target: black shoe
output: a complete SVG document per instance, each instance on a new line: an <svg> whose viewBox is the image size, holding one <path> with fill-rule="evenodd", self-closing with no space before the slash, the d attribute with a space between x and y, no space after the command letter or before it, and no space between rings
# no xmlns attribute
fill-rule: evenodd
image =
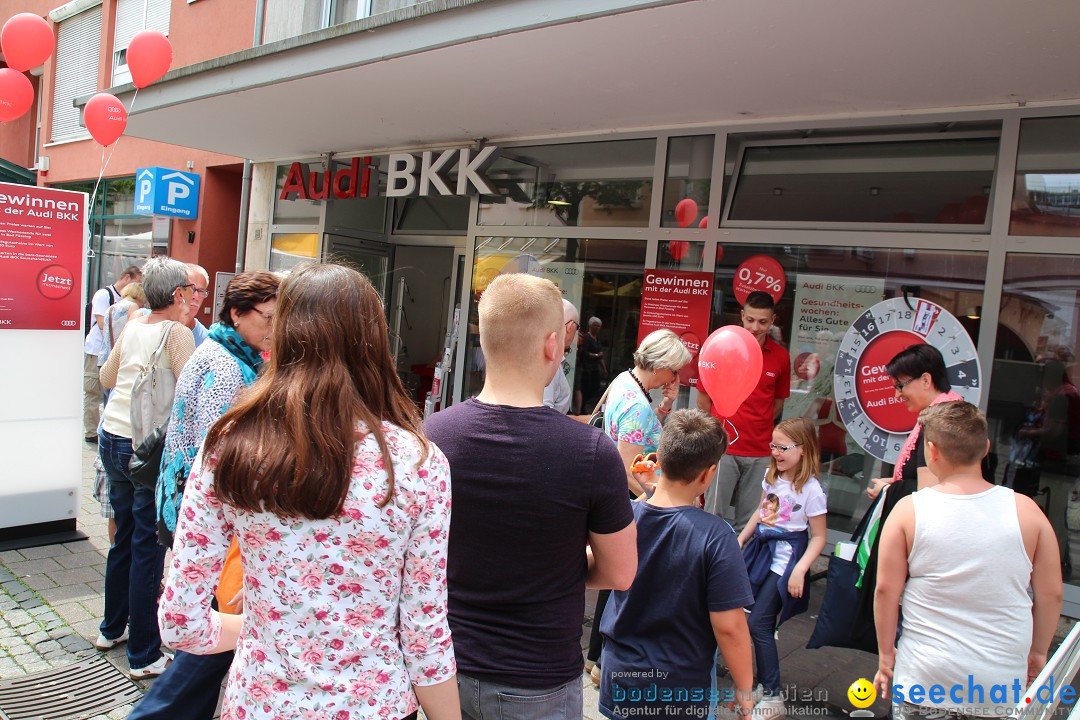
<svg viewBox="0 0 1080 720"><path fill-rule="evenodd" d="M89 444L98 444L98 436L94 435L95 436L84 436L84 441Z"/></svg>

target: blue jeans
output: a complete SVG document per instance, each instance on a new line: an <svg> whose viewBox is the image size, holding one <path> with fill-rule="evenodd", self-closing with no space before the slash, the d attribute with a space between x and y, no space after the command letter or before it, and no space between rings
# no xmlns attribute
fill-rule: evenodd
<svg viewBox="0 0 1080 720"><path fill-rule="evenodd" d="M157 600L163 573L165 550L157 541L154 490L134 482L130 476L128 466L133 453L131 440L102 430L99 434L99 451L103 467L110 482L109 498L115 514L116 530L106 563L104 617L99 629L104 638L113 639L122 636L126 625L130 632L126 650L130 668L139 669L156 662L161 656L161 641L157 621Z"/></svg>
<svg viewBox="0 0 1080 720"><path fill-rule="evenodd" d="M466 720L581 720L583 716L582 678L578 677L564 685L543 689L522 688L474 679L459 672L457 678L462 716Z"/></svg>
<svg viewBox="0 0 1080 720"><path fill-rule="evenodd" d="M778 586L779 575L771 572L758 591L748 619L749 630L753 645L756 660L757 680L761 683L766 694L779 695L781 691L779 657L775 637L778 617L782 602Z"/></svg>
<svg viewBox="0 0 1080 720"><path fill-rule="evenodd" d="M163 675L156 679L128 717L128 720L212 720L216 710L222 683L228 672L234 655L232 651L208 655L195 655L183 652L177 652L174 659Z"/></svg>

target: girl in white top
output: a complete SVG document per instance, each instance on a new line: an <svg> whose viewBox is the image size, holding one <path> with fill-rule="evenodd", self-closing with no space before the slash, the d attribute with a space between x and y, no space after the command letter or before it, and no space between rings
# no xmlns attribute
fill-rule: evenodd
<svg viewBox="0 0 1080 720"><path fill-rule="evenodd" d="M810 567L825 545L827 501L825 493L816 477L820 461L816 428L809 420L800 417L783 420L774 429L770 446L772 459L762 484L763 491L759 508L739 535L739 544L743 547L755 599L748 622L754 646L758 678L764 693L754 711L755 720L766 720L782 716L786 710L781 695L779 659L775 638L775 630L780 622L805 610L805 579ZM791 541L764 540L771 533L793 534Z"/></svg>

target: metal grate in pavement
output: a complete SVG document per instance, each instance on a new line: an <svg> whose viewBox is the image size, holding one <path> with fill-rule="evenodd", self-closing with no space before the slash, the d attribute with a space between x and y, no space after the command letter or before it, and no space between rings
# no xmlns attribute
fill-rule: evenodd
<svg viewBox="0 0 1080 720"><path fill-rule="evenodd" d="M70 720L97 715L119 706L135 702L143 696L140 688L101 655L71 664L15 678L0 681L0 718L11 720Z"/></svg>

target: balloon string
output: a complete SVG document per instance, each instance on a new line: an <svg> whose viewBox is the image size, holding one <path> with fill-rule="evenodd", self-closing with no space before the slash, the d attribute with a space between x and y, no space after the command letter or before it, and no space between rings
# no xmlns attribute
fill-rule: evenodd
<svg viewBox="0 0 1080 720"><path fill-rule="evenodd" d="M724 418L724 424L729 425L731 429L734 434L734 438L730 439L728 445L730 446L735 444L739 438L739 434L736 427L731 423L730 419Z"/></svg>
<svg viewBox="0 0 1080 720"><path fill-rule="evenodd" d="M105 146L102 146L102 156L99 173L91 196L90 205L89 203L91 218L93 215L97 193L104 175L110 162L116 147L119 142L119 138L113 144L109 152L108 158L105 157ZM96 257L92 245L92 232L91 230L88 246L87 257ZM128 109L129 114L134 106L135 100L138 94L139 89L137 86Z"/></svg>

